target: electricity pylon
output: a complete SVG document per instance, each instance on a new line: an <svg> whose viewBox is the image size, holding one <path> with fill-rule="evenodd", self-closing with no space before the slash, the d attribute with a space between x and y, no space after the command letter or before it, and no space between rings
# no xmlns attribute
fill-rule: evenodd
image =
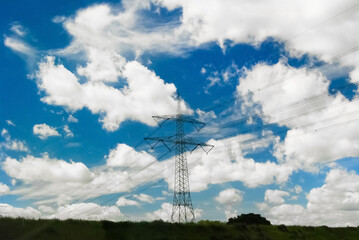
<svg viewBox="0 0 359 240"><path fill-rule="evenodd" d="M181 105L180 96L178 92L178 97L177 114L173 115L153 116L154 120L158 123L160 127L166 122L170 120L175 121L176 125L176 135L167 137L153 137L145 138L146 142L150 145L152 149L160 142L170 151L175 147L175 174L174 189L173 204L171 216L171 222L185 222L194 221L195 217L191 198L189 182L188 170L186 154L186 150L193 151L198 147L200 147L207 153L215 146L200 142L188 137L186 137L184 131L184 123L190 123L199 131L206 124L188 116L183 115L181 112ZM210 147L207 152L204 147ZM189 150L189 146L193 146L193 148ZM154 145L150 143L154 141ZM168 145L172 143L172 146Z"/></svg>

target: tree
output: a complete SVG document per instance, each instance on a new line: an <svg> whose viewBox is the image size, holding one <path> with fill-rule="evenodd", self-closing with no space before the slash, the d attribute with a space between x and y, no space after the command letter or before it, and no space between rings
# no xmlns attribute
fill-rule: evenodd
<svg viewBox="0 0 359 240"><path fill-rule="evenodd" d="M239 216L233 218L229 218L227 224L237 224L256 225L271 225L270 221L263 217L259 214L250 213L248 214L242 214Z"/></svg>

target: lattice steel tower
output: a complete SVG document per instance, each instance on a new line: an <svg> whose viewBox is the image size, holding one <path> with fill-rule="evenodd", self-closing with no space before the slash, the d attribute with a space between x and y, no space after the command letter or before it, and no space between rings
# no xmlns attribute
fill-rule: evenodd
<svg viewBox="0 0 359 240"><path fill-rule="evenodd" d="M181 102L179 92L178 97L177 114L173 115L153 116L154 120L158 123L160 127L168 120L173 120L176 124L176 135L168 137L153 137L145 138L146 142L150 145L152 149L160 142L170 151L175 147L175 174L174 189L173 204L171 216L171 222L185 222L194 221L195 217L191 198L189 182L188 170L186 154L186 150L193 151L198 147L201 147L207 154L214 146L193 139L185 136L184 127L184 123L190 123L199 131L206 124L188 116L183 115L181 112ZM210 147L207 152L204 147ZM188 146L195 146L189 150ZM171 146L168 144L174 144Z"/></svg>

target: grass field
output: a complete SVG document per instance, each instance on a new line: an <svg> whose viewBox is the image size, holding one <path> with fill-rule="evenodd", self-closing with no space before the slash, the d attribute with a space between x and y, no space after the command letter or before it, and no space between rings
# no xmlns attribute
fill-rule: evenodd
<svg viewBox="0 0 359 240"><path fill-rule="evenodd" d="M162 240L169 239L222 240L228 239L245 240L257 239L262 240L271 239L275 240L288 239L303 239L334 240L359 239L359 227L331 228L325 226L317 227L259 225L253 225L235 224L229 225L225 223L213 221L201 221L197 223L179 224L174 224L160 221L148 222L123 222L93 221L69 220L62 221L58 220L33 220L18 218L0 218L0 239L4 240L17 239L50 240L54 239L79 240L108 240L112 239L121 240L125 239L136 240L149 240L153 239Z"/></svg>

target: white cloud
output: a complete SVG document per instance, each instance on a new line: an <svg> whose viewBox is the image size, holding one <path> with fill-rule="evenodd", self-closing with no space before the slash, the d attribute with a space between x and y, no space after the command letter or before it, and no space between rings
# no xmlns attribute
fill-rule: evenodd
<svg viewBox="0 0 359 240"><path fill-rule="evenodd" d="M0 215L4 217L11 217L16 218L20 217L34 219L38 219L41 215L41 213L37 210L31 207L23 208L17 208L12 206L8 204L0 203Z"/></svg>
<svg viewBox="0 0 359 240"><path fill-rule="evenodd" d="M8 157L6 159L2 164L2 168L6 173L10 177L30 183L35 181L54 182L60 183L71 182L87 182L92 179L92 175L88 168L84 164L79 162L77 163L73 162L69 163L65 161L56 159L51 159L48 155L44 154L42 158L37 158L29 155L18 160Z"/></svg>
<svg viewBox="0 0 359 240"><path fill-rule="evenodd" d="M175 93L177 88L172 84L168 84L158 77L151 71L136 61L128 62L124 67L123 76L127 81L127 86L121 89L118 89L97 81L80 84L76 76L68 70L62 65L55 65L53 57L47 57L46 61L41 63L37 75L38 87L47 95L41 99L46 103L65 107L73 111L79 110L85 107L95 114L100 114L100 121L105 129L109 131L115 131L124 120L135 120L150 125L156 125L151 116L155 114L167 114L175 111L176 107ZM185 113L191 112L182 101L182 108Z"/></svg>
<svg viewBox="0 0 359 240"><path fill-rule="evenodd" d="M203 76L207 71L206 68L202 67L200 71L200 72Z"/></svg>
<svg viewBox="0 0 359 240"><path fill-rule="evenodd" d="M33 131L34 135L38 135L39 138L43 140L44 140L51 136L60 136L56 129L44 123L42 124L37 124L33 126Z"/></svg>
<svg viewBox="0 0 359 240"><path fill-rule="evenodd" d="M2 146L6 148L11 150L16 151L28 152L29 150L25 142L16 139L12 139L7 129L2 129L1 135L5 140L4 142L0 143L0 147Z"/></svg>
<svg viewBox="0 0 359 240"><path fill-rule="evenodd" d="M117 201L116 204L118 207L125 206L139 206L139 203L136 201L128 199L124 197L120 197Z"/></svg>
<svg viewBox="0 0 359 240"><path fill-rule="evenodd" d="M237 65L233 62L233 63L224 69L220 71L216 70L210 71L210 67L212 67L213 66L208 66L209 69L207 70L204 68L201 69L201 74L203 75L207 73L207 81L209 81L208 85L206 87L206 92L210 88L216 85L222 86L223 85L233 83L237 83L237 80L241 71L239 69Z"/></svg>
<svg viewBox="0 0 359 240"><path fill-rule="evenodd" d="M359 223L359 207L358 209L359 197L359 175L352 171L351 172L341 169L332 169L327 174L324 185L318 188L313 188L307 195L308 202L306 207L295 204L286 204L281 201L277 201L275 206L264 203L258 204L258 207L269 220L275 224L300 225L325 225L333 227L339 226L343 227L348 226L357 226Z"/></svg>
<svg viewBox="0 0 359 240"><path fill-rule="evenodd" d="M243 198L243 192L239 191L238 189L230 188L220 192L218 196L215 199L215 201L225 206L225 212L224 210L227 219L234 217L238 215L238 210L234 207L242 202Z"/></svg>
<svg viewBox="0 0 359 240"><path fill-rule="evenodd" d="M16 194L21 196L25 199L32 199L36 200L35 204L42 205L53 203L60 205L68 204L76 200L84 200L97 197L108 194L123 192L127 192L142 184L159 180L165 175L161 172L169 168L168 163L155 161L145 169L139 171L139 166L144 163L139 162L124 169L115 168L105 165L89 169L82 163L69 162L59 159L52 159L46 154L40 158L29 155L19 160L14 159L7 157L3 164L3 168L7 175L15 179L20 180L12 194ZM140 200L150 202L155 201L152 197L145 194L141 194L137 196ZM133 156L142 156L143 152L136 152ZM122 154L123 158L127 159L126 154ZM133 148L126 146L124 150ZM116 151L116 149L109 151L112 152ZM117 157L121 156L117 153Z"/></svg>
<svg viewBox="0 0 359 240"><path fill-rule="evenodd" d="M65 131L66 135L64 136L69 137L74 137L74 136L73 132L69 129L68 125L65 125L63 129Z"/></svg>
<svg viewBox="0 0 359 240"><path fill-rule="evenodd" d="M5 46L10 48L15 51L26 55L32 55L34 52L34 50L24 42L23 41L16 38L10 37L5 37L4 44Z"/></svg>
<svg viewBox="0 0 359 240"><path fill-rule="evenodd" d="M10 126L17 126L10 120L6 120L6 123Z"/></svg>
<svg viewBox="0 0 359 240"><path fill-rule="evenodd" d="M359 153L359 143L356 136L359 130L354 124L346 124L351 123L358 118L359 110L359 105L354 101L347 100L340 92L334 95L328 95L328 89L330 82L317 70L296 69L289 66L282 61L272 66L268 66L263 64L258 64L251 69L246 71L246 75L240 79L240 83L237 88L237 92L247 109L252 109L254 103L259 104L265 121L269 123L276 123L289 128L285 140L276 144L275 149L275 155L280 161L285 162L295 168L299 168L313 171L317 170L318 164L330 162L344 157L357 156ZM263 91L257 91L263 87Z"/></svg>
<svg viewBox="0 0 359 240"><path fill-rule="evenodd" d="M299 0L293 1L287 5L285 0L259 1L253 1L247 0L243 1L229 0L222 1L214 0L202 0L198 1L182 0L158 0L161 4L171 10L175 8L182 8L181 26L179 28L182 32L186 32L190 33L190 37L197 45L208 42L217 41L220 45L224 47L224 41L228 39L236 43L242 43L257 44L269 37L273 37L280 40L292 39L286 42L288 48L295 52L308 52L327 59L349 46L356 46L357 44L351 36L359 31L355 26L359 19L359 14L355 11L348 11L315 28L314 26L336 15L346 9L353 6L357 3L355 0L346 0L341 2L320 0L314 3L308 0L304 1Z"/></svg>
<svg viewBox="0 0 359 240"><path fill-rule="evenodd" d="M69 219L94 220L98 221L102 220L117 221L123 220L123 215L118 207L114 206L101 206L97 204L93 203L76 203L78 204L73 204L59 207L55 213L51 215L47 216L47 218L64 219Z"/></svg>
<svg viewBox="0 0 359 240"><path fill-rule="evenodd" d="M78 119L74 117L74 116L70 114L68 117L67 121L70 122L74 122L74 123L78 122Z"/></svg>
<svg viewBox="0 0 359 240"><path fill-rule="evenodd" d="M110 152L107 159L107 165L113 167L127 167L134 168L138 169L143 168L149 164L156 161L156 158L144 151L138 152L136 151L131 147L125 144L118 144L116 148L110 151Z"/></svg>
<svg viewBox="0 0 359 240"><path fill-rule="evenodd" d="M17 151L28 152L29 150L25 143L23 141L15 140L11 140L8 142L3 143L3 146L8 149L15 151Z"/></svg>
<svg viewBox="0 0 359 240"><path fill-rule="evenodd" d="M267 189L265 192L265 198L264 198L266 202L276 204L281 204L285 202L286 201L282 198L285 196L289 196L290 194L288 192L280 190L275 190Z"/></svg>
<svg viewBox="0 0 359 240"><path fill-rule="evenodd" d="M8 186L6 184L0 183L0 196L8 193L10 190Z"/></svg>
<svg viewBox="0 0 359 240"><path fill-rule="evenodd" d="M243 193L237 189L231 188L230 188L220 192L219 195L214 199L219 203L225 205L229 205L238 204L242 201L243 197Z"/></svg>
<svg viewBox="0 0 359 240"><path fill-rule="evenodd" d="M42 205L38 207L38 210L44 215L54 214L56 212L52 207L44 205Z"/></svg>
<svg viewBox="0 0 359 240"><path fill-rule="evenodd" d="M256 187L262 185L277 183L278 184L286 182L289 176L292 172L292 167L285 164L278 164L275 162L268 161L264 162L257 162L253 159L244 157L244 153L252 151L247 147L251 148L251 146L242 145L241 142L250 139L255 140L255 136L248 134L220 140L210 140L208 143L215 146L208 155L200 149L196 150L187 156L190 169L190 173L191 191L201 191L207 188L209 184L217 184L232 181L241 181L246 187ZM173 175L171 171L166 171L164 174L170 188L173 188ZM269 142L265 142L263 146L268 146ZM170 160L167 160L168 164L174 163Z"/></svg>
<svg viewBox="0 0 359 240"><path fill-rule="evenodd" d="M114 82L118 82L118 78L122 75L126 61L124 58L115 52L111 51L106 51L99 49L94 48L90 48L88 51L89 62L86 67L79 67L76 72L81 76L85 77L90 81Z"/></svg>
<svg viewBox="0 0 359 240"><path fill-rule="evenodd" d="M196 113L198 116L198 120L204 122L212 121L217 118L216 114L212 111L206 112L199 109L196 109Z"/></svg>
<svg viewBox="0 0 359 240"><path fill-rule="evenodd" d="M66 19L66 17L64 16L56 16L51 20L55 23L61 23L65 21Z"/></svg>
<svg viewBox="0 0 359 240"><path fill-rule="evenodd" d="M146 194L140 193L142 194L137 195L136 193L133 197L143 202L152 203L156 200L151 196Z"/></svg>
<svg viewBox="0 0 359 240"><path fill-rule="evenodd" d="M300 193L302 192L302 187L298 185L297 184L294 188L295 193L299 194Z"/></svg>
<svg viewBox="0 0 359 240"><path fill-rule="evenodd" d="M114 50L122 55L131 53L137 55L145 51L168 52L177 53L181 52L188 47L188 34L178 30L176 27L179 23L176 19L174 22L169 21L168 24L162 24L142 16L139 11L150 10L150 1L122 1L123 11L119 11L115 12L111 10L111 6L104 4L92 6L78 11L74 18L69 18L64 22L64 26L69 33L74 37L74 41L62 52L69 53L72 51L86 51L87 53L94 48L101 50L110 51ZM102 19L95 22L93 19Z"/></svg>
<svg viewBox="0 0 359 240"><path fill-rule="evenodd" d="M1 134L1 136L7 139L9 138L9 134L7 129L2 129Z"/></svg>
<svg viewBox="0 0 359 240"><path fill-rule="evenodd" d="M15 218L19 217L31 219L37 219L41 218L50 219L62 219L60 220L69 219L94 220L99 221L104 220L115 221L119 221L125 219L119 208L115 206L103 206L93 203L80 203L62 206L55 209L49 206L45 205L38 206L38 210L31 207L23 208L17 208L7 204L0 203L0 215L4 217L11 217Z"/></svg>
<svg viewBox="0 0 359 240"><path fill-rule="evenodd" d="M156 220L171 221L172 204L168 203L162 203L161 208L151 213L146 213L146 218L150 220L151 221Z"/></svg>
<svg viewBox="0 0 359 240"><path fill-rule="evenodd" d="M21 37L25 36L26 32L23 26L19 24L16 24L16 23L12 25L10 29L12 31L16 34Z"/></svg>

